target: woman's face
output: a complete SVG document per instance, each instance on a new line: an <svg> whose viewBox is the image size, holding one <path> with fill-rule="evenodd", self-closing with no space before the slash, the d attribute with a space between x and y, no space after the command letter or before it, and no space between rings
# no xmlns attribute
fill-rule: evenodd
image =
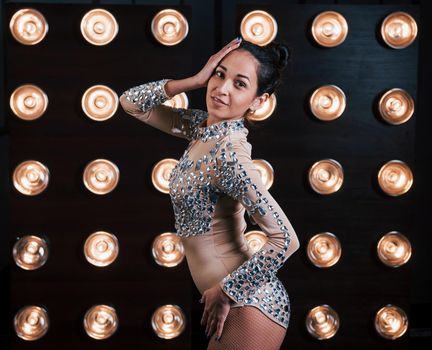
<svg viewBox="0 0 432 350"><path fill-rule="evenodd" d="M248 51L241 49L235 49L229 53L221 60L216 68L214 73L209 80L207 86L206 101L208 114L217 120L221 120L238 119L244 116L245 112L250 108L254 110L258 109L265 101L270 94L266 93L261 96L256 96L257 86L257 75L258 61ZM218 102L214 100L218 99L222 102Z"/></svg>

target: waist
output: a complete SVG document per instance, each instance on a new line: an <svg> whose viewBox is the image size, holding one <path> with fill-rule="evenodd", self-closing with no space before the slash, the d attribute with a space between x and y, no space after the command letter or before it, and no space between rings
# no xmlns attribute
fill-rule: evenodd
<svg viewBox="0 0 432 350"><path fill-rule="evenodd" d="M227 232L222 235L218 234L205 235L186 237L182 237L182 242L184 246L187 263L192 277L198 290L202 293L207 289L216 285L227 275L233 271L245 261L248 260L253 253L243 236L243 242L241 239L239 245L236 240L226 239Z"/></svg>

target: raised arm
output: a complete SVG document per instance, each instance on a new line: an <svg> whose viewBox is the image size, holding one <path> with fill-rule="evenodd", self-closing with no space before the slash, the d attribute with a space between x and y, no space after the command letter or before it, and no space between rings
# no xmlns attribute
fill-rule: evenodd
<svg viewBox="0 0 432 350"><path fill-rule="evenodd" d="M281 208L263 184L260 173L253 163L251 157L251 144L245 139L239 139L231 141L229 137L220 149L220 153L217 157L217 169L219 174L215 178L217 188L242 204L245 208L252 222L259 225L268 238L266 244L235 270L229 274L219 283L223 291L234 301L241 303L258 289L274 279L276 273L284 263L300 246L298 238L289 220Z"/></svg>
<svg viewBox="0 0 432 350"><path fill-rule="evenodd" d="M193 127L206 117L205 112L197 109L174 108L162 104L178 93L194 89L200 86L193 77L185 79L180 80L164 79L145 83L131 88L125 91L120 97L120 103L125 112L146 123L162 131L177 137L185 138L190 140L192 135Z"/></svg>

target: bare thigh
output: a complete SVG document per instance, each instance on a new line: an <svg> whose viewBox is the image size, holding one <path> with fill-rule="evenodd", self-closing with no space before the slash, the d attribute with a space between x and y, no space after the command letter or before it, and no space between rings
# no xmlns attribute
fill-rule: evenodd
<svg viewBox="0 0 432 350"><path fill-rule="evenodd" d="M265 314L255 307L251 306L244 306L242 307L231 308L225 321L220 341L215 341L214 334L210 339L207 350L279 350L286 334L286 329L269 318Z"/></svg>

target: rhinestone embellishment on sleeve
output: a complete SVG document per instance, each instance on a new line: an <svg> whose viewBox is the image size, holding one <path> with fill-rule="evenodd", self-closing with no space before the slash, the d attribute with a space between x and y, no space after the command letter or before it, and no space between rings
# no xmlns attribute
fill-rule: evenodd
<svg viewBox="0 0 432 350"><path fill-rule="evenodd" d="M205 234L210 231L216 204L222 192L241 202L245 207L252 223L256 224L254 218L259 222L259 218L270 218L276 222L284 236L284 248L280 250L270 249L261 249L220 282L222 289L239 304L257 307L268 316L283 326L288 327L290 312L290 304L288 295L283 285L275 275L284 262L284 254L290 242L288 230L278 213L268 201L265 195L265 188L260 188L260 184L252 182L251 178L237 158L233 148L229 135L238 132L247 134L243 119L220 122L209 126L202 126L202 122L209 117L207 112L197 109L171 108L181 116L181 123L176 123L177 129L173 132L181 132L185 134L190 143L180 160L171 172L169 180L169 191L174 210L176 234L185 237ZM169 99L163 87L169 79L163 79L136 86L124 92L127 99L136 104L144 113ZM195 160L189 158L189 150L195 142L212 142L210 150Z"/></svg>
<svg viewBox="0 0 432 350"><path fill-rule="evenodd" d="M280 280L274 275L284 262L284 253L290 242L288 230L280 218L278 213L263 194L265 190L252 182L242 164L237 159L228 137L216 136L224 135L226 128L217 128L219 134L208 131L208 127L197 127L197 136L210 140L216 140L208 152L195 161L189 158L189 151L191 143L171 173L170 180L170 194L174 210L176 235L186 237L204 234L211 230L212 219L217 201L222 192L227 194L242 202L251 218L256 212L261 217L267 216L276 221L285 238L284 247L279 253L273 249L261 249L220 282L222 288L229 296L239 304L257 307L269 317L284 327L288 327L290 315L290 302L288 294ZM247 194L254 193L253 197Z"/></svg>
<svg viewBox="0 0 432 350"><path fill-rule="evenodd" d="M156 81L149 82L131 88L127 90L123 93L128 101L132 102L139 107L144 112L148 111L157 105L161 104L169 99L165 91L164 86L170 79L164 79Z"/></svg>
<svg viewBox="0 0 432 350"><path fill-rule="evenodd" d="M261 217L267 216L269 220L274 220L277 224L284 237L284 247L279 251L262 249L256 252L247 260L220 282L221 287L230 297L238 303L257 306L266 313L275 317L287 327L289 322L290 310L288 295L278 280L275 274L286 260L285 254L291 241L287 226L279 217L279 213L275 210L263 193L267 190L264 187L260 188L257 183L253 183L244 167L238 160L230 142L227 142L226 147L221 149L221 154L218 158L218 168L220 176L218 186L222 191L243 204L251 217L256 213Z"/></svg>
<svg viewBox="0 0 432 350"><path fill-rule="evenodd" d="M145 113L168 100L169 98L165 90L165 85L170 79L163 79L156 81L149 82L130 88L124 92L125 98L136 105L141 111ZM183 134L185 138L191 141L197 137L197 126L208 117L207 112L202 110L189 108L190 109L170 107L172 112L177 113L181 121L178 126L171 129L173 133ZM138 114L137 119L144 119L146 118Z"/></svg>

